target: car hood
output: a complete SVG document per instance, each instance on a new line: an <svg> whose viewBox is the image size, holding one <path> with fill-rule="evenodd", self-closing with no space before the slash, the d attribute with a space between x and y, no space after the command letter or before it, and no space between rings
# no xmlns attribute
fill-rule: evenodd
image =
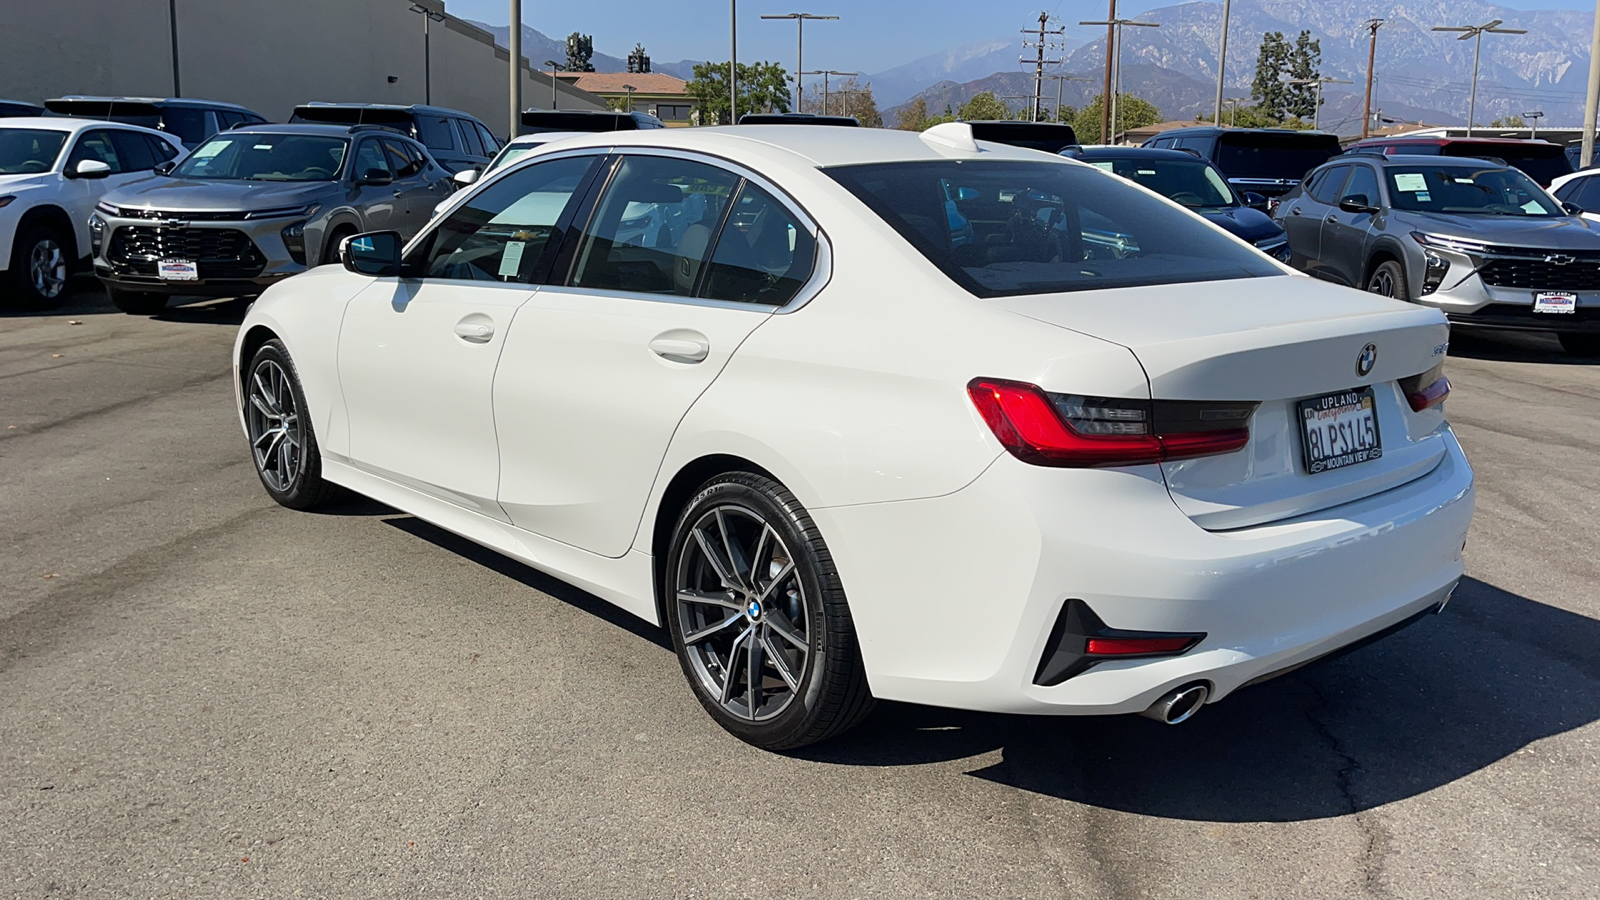
<svg viewBox="0 0 1600 900"><path fill-rule="evenodd" d="M158 177L138 182L108 193L105 198L106 203L123 207L188 212L232 211L253 211L293 206L315 202L337 186L332 182L291 183L224 180L190 180L166 177Z"/></svg>
<svg viewBox="0 0 1600 900"><path fill-rule="evenodd" d="M34 189L43 186L49 176L45 173L20 173L18 174L0 174L0 193L11 194L21 190Z"/></svg>
<svg viewBox="0 0 1600 900"><path fill-rule="evenodd" d="M1264 213L1251 207L1239 207L1196 209L1195 211L1214 224L1251 243L1255 243L1267 238L1283 235L1283 230Z"/></svg>
<svg viewBox="0 0 1600 900"><path fill-rule="evenodd" d="M1394 219L1413 230L1433 235L1486 244L1547 250L1552 249L1600 251L1600 228L1578 216L1533 219L1504 216L1457 216L1431 213L1397 212Z"/></svg>

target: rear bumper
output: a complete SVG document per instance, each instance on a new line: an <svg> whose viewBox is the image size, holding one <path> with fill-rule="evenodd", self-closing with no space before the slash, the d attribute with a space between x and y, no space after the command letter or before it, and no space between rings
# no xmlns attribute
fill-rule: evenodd
<svg viewBox="0 0 1600 900"><path fill-rule="evenodd" d="M1443 290L1419 298L1416 302L1442 310L1453 326L1541 332L1600 333L1600 292L1572 291L1578 298L1576 312L1564 314L1534 313L1533 308L1535 289L1511 288L1484 284L1479 275L1473 274L1453 284L1448 276ZM1421 283L1421 262L1416 262L1411 269L1413 292Z"/></svg>
<svg viewBox="0 0 1600 900"><path fill-rule="evenodd" d="M1039 469L1003 456L971 486L941 498L813 511L835 556L848 595L873 693L879 697L942 706L1013 713L1114 714L1141 711L1170 689L1196 681L1209 683L1215 701L1248 683L1327 654L1441 604L1464 574L1461 552L1474 504L1473 475L1457 441L1446 432L1447 453L1433 472L1380 494L1304 517L1225 532L1205 532L1177 510L1156 471ZM1052 687L1033 683L1053 625L1065 601L1084 600L1111 628L1158 632L1205 632L1206 638L1182 657L1103 662Z"/></svg>

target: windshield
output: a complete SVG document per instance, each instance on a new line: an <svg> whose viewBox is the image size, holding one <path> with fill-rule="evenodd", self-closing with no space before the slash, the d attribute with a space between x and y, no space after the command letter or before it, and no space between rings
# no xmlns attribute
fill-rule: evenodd
<svg viewBox="0 0 1600 900"><path fill-rule="evenodd" d="M1137 159L1086 160L1090 165L1126 178L1187 207L1200 209L1231 207L1237 205L1232 192L1215 168L1203 160Z"/></svg>
<svg viewBox="0 0 1600 900"><path fill-rule="evenodd" d="M485 172L493 171L506 166L537 149L543 145L534 143L523 143L521 144L509 145L502 149L497 157L486 167Z"/></svg>
<svg viewBox="0 0 1600 900"><path fill-rule="evenodd" d="M332 181L338 178L349 143L344 138L287 134L230 133L210 140L183 160L172 173L174 177L193 179L283 181L303 182Z"/></svg>
<svg viewBox="0 0 1600 900"><path fill-rule="evenodd" d="M1386 168L1386 172L1393 209L1460 215L1492 215L1538 217L1564 216L1564 212L1535 184L1522 172L1499 166L1425 165Z"/></svg>
<svg viewBox="0 0 1600 900"><path fill-rule="evenodd" d="M1340 151L1337 139L1330 135L1252 133L1254 134L1224 135L1219 139L1216 164L1228 177L1254 178L1301 179L1307 172L1323 163Z"/></svg>
<svg viewBox="0 0 1600 900"><path fill-rule="evenodd" d="M1533 144L1522 146L1511 144L1472 144L1464 142L1452 142L1444 147L1445 155L1456 157L1495 157L1520 170L1542 185L1547 185L1556 178L1571 172L1572 168L1561 148L1553 145L1548 146Z"/></svg>
<svg viewBox="0 0 1600 900"><path fill-rule="evenodd" d="M944 160L837 167L823 170L860 199L952 280L980 298L1245 278L1285 274L1265 258L1212 227L1111 177L1065 162L977 161Z"/></svg>
<svg viewBox="0 0 1600 900"><path fill-rule="evenodd" d="M28 174L43 173L51 170L66 140L67 132L38 129L0 129L0 174Z"/></svg>

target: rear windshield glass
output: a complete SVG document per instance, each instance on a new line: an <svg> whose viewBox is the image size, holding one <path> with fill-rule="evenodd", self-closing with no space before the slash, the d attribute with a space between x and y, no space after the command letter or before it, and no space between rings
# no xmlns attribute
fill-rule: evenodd
<svg viewBox="0 0 1600 900"><path fill-rule="evenodd" d="M1571 172L1572 168L1561 147L1555 145L1475 144L1463 142L1451 142L1444 147L1444 154L1453 157L1491 157L1499 159L1525 173L1541 184L1548 184L1554 179Z"/></svg>
<svg viewBox="0 0 1600 900"><path fill-rule="evenodd" d="M953 281L980 298L1282 275L1282 271L1263 257L1188 214L1091 168L1060 162L944 160L837 167L823 170L866 204Z"/></svg>
<svg viewBox="0 0 1600 900"><path fill-rule="evenodd" d="M1052 153L1057 153L1066 148L1078 144L1073 127L1063 124L1016 122L976 122L971 125L973 138Z"/></svg>
<svg viewBox="0 0 1600 900"><path fill-rule="evenodd" d="M200 179L310 182L335 180L339 175L349 142L342 138L286 134L263 134L225 132L201 146L183 160L171 174L177 178Z"/></svg>
<svg viewBox="0 0 1600 900"><path fill-rule="evenodd" d="M206 124L205 110L189 107L169 107L161 111L161 128L173 135L186 144L193 146L209 136ZM117 117L120 122L122 117Z"/></svg>
<svg viewBox="0 0 1600 900"><path fill-rule="evenodd" d="M1392 166L1386 169L1392 205L1396 209L1458 215L1489 215L1523 217L1549 217L1566 215L1524 173L1499 166L1477 167L1458 165Z"/></svg>
<svg viewBox="0 0 1600 900"><path fill-rule="evenodd" d="M58 157L67 137L67 132L51 130L0 128L0 174L35 174L49 171Z"/></svg>
<svg viewBox="0 0 1600 900"><path fill-rule="evenodd" d="M1085 159L1088 164L1126 178L1187 207L1199 209L1229 207L1236 205L1233 194L1222 177L1212 165L1200 159L1187 160L1135 158L1131 159Z"/></svg>
<svg viewBox="0 0 1600 900"><path fill-rule="evenodd" d="M1297 180L1341 151L1337 139L1330 135L1276 134L1251 133L1247 134L1224 134L1219 140L1215 163L1228 177L1253 177Z"/></svg>
<svg viewBox="0 0 1600 900"><path fill-rule="evenodd" d="M547 111L528 111L521 115L522 133L536 133L552 131L597 132L637 129L637 123L630 117L618 114L593 114L577 112Z"/></svg>

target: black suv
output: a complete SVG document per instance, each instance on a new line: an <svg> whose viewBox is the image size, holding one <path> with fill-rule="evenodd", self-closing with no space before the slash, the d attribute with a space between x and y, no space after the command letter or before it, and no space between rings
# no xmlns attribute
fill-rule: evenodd
<svg viewBox="0 0 1600 900"><path fill-rule="evenodd" d="M666 128L665 124L657 117L639 112L527 109L521 115L521 134L531 134L551 132L603 132L625 130L640 130Z"/></svg>
<svg viewBox="0 0 1600 900"><path fill-rule="evenodd" d="M192 151L212 135L238 126L264 124L268 119L244 107L230 103L182 98L142 98L72 95L45 101L47 115L104 120L136 125L168 132Z"/></svg>
<svg viewBox="0 0 1600 900"><path fill-rule="evenodd" d="M1237 192L1255 192L1269 198L1269 210L1276 206L1275 200L1298 186L1305 174L1342 151L1337 137L1325 132L1262 128L1223 128L1212 126L1197 126L1166 131L1145 142L1143 147L1189 150L1211 161L1224 175Z"/></svg>
<svg viewBox="0 0 1600 900"><path fill-rule="evenodd" d="M482 121L461 110L423 105L406 105L312 102L296 107L289 122L354 125L377 125L387 127L422 143L437 163L452 174L468 169L483 170L503 145Z"/></svg>
<svg viewBox="0 0 1600 900"><path fill-rule="evenodd" d="M1002 120L975 120L968 123L974 139L995 142L1055 154L1079 144L1073 126L1062 123L1034 122Z"/></svg>
<svg viewBox="0 0 1600 900"><path fill-rule="evenodd" d="M19 101L0 100L0 117L31 117L43 115L45 111L43 107Z"/></svg>

